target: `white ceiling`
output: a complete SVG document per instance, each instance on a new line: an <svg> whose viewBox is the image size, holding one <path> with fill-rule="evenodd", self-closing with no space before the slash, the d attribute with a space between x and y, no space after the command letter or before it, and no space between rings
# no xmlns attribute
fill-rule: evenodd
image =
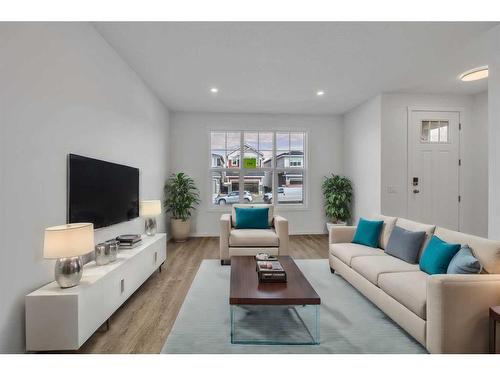
<svg viewBox="0 0 500 375"><path fill-rule="evenodd" d="M487 89L487 80L465 84L456 78L460 73L476 66L487 65L487 42L486 33L495 23L400 23L334 22L320 23L298 22L289 23L165 22L121 22L117 23L93 23L100 33L162 99L168 108L176 110L259 113L341 113L377 94L393 92L473 94ZM211 94L209 90L213 85L219 88L219 94ZM318 88L326 91L324 97L316 97Z"/></svg>

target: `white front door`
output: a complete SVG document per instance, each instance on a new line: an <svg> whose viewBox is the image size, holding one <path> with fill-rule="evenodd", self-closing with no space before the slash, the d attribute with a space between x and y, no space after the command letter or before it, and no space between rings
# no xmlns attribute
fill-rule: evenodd
<svg viewBox="0 0 500 375"><path fill-rule="evenodd" d="M430 111L410 110L408 128L408 210L409 218L421 222L433 224L455 230L459 230L459 182L460 112Z"/></svg>

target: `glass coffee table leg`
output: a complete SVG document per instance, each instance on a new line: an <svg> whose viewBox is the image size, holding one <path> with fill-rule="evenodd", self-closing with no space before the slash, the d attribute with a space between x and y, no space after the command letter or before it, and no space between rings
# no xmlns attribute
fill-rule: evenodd
<svg viewBox="0 0 500 375"><path fill-rule="evenodd" d="M292 345L316 345L320 344L320 326L319 305L230 305L231 343L236 344Z"/></svg>
<svg viewBox="0 0 500 375"><path fill-rule="evenodd" d="M235 326L234 317L234 306L232 305L230 305L230 316L231 334L231 343L234 344L234 334L235 334L234 330Z"/></svg>

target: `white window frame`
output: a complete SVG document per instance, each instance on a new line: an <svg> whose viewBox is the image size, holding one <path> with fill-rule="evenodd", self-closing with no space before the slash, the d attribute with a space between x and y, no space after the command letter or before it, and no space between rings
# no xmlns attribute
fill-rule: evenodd
<svg viewBox="0 0 500 375"><path fill-rule="evenodd" d="M259 171L273 173L272 184L272 194L273 192L272 204L280 211L307 210L309 201L309 173L308 169L309 157L308 147L309 133L306 129L275 128L271 130L269 129L244 129L246 130L227 128L207 128L207 140L209 159L207 180L209 183L210 188L208 192L209 207L209 211L217 211L230 212L232 204L220 206L213 203L212 176L212 172L235 172L239 173L239 203L244 204L244 188L244 174ZM244 144L244 132L269 132L273 133L273 144L272 157L273 163L272 167L260 167L249 169L243 168ZM212 167L211 158L211 134L215 132L240 132L240 166L232 168L224 167ZM300 167L277 167L276 153L276 134L281 132L296 133L304 133L303 165ZM279 203L277 194L278 182L278 173L283 172L292 172L296 173L300 170L302 172L303 178L302 195L303 199L302 203Z"/></svg>

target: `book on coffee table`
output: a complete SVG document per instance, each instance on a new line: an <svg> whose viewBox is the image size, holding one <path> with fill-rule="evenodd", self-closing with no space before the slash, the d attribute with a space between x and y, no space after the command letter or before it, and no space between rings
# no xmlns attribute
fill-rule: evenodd
<svg viewBox="0 0 500 375"><path fill-rule="evenodd" d="M286 282L287 278L286 276L286 272L278 260L268 260L264 261L256 261L256 269L258 276L259 282Z"/></svg>

